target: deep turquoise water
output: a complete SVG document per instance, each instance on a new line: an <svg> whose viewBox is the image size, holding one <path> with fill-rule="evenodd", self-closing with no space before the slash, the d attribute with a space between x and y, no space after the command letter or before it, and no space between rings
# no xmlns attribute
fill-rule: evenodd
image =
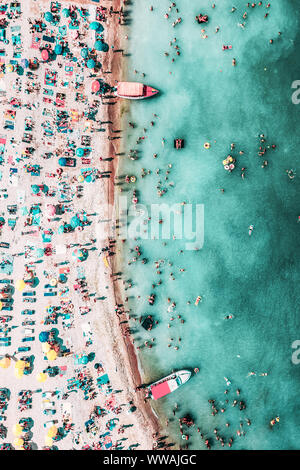
<svg viewBox="0 0 300 470"><path fill-rule="evenodd" d="M149 261L144 266L140 261L124 267L128 279L132 279L134 287L128 291L132 313L137 316L151 313L160 323L149 333L132 321L136 346L155 336L155 346L151 349L142 348L140 357L146 381L157 379L175 369L198 366L201 372L180 390L154 405L163 422L169 417L168 431L176 442L182 444L177 420L173 420L172 408L176 402L179 406L178 417L189 412L216 449L222 447L213 439L215 426L223 437L235 437L233 449L299 449L300 430L299 391L300 366L292 364L292 343L300 337L299 294L299 175L290 181L285 169L299 169L299 143L300 107L291 102L291 83L300 78L299 55L299 1L275 0L267 10L265 0L262 7L246 8L246 2L236 1L237 11L231 14L232 1L216 1L216 9L211 8L211 1L203 1L200 9L190 0L178 0L179 15L172 13L168 21L163 17L171 2L164 0L138 0L129 6L132 22L129 32L128 80L143 81L162 91L155 99L132 103L124 122L133 121L137 128L128 130L126 149L140 149L140 159L134 162L124 156L121 173L134 174L139 178L134 186L139 192L139 201L144 204L185 202L203 204L205 213L204 244L202 250L178 252L185 247L179 240L145 240L125 242L126 261L133 257L129 250L138 244ZM264 158L257 156L261 132L266 136L266 145L276 144L276 150L268 150ZM201 39L201 27L193 19L198 13L209 14L209 24L204 26L208 39ZM236 169L230 174L223 169L222 160L230 153L237 158ZM188 431L190 448L206 447L194 428ZM241 411L232 405L238 387L248 409ZM213 418L208 400L212 398L227 410ZM173 137L185 138L185 149L178 151L173 149ZM159 179L168 190L162 198L157 197L156 187ZM182 54L178 57L168 43L175 37ZM244 30L238 26L245 11L249 14ZM153 291L156 295L155 305L149 306L146 298ZM271 429L268 422L275 416L280 416L280 423ZM158 274L153 261L164 259L165 263ZM177 303L173 313L168 312L168 297ZM241 420L246 434L240 438L236 434ZM147 127L146 139L137 146L136 141ZM170 317L180 314L185 321L184 325L177 319L170 323ZM153 172L144 178L140 177L141 167ZM184 21L173 29L172 23L180 15ZM168 181L163 181L170 162L172 166ZM222 44L232 44L233 50L222 51ZM197 308L194 303L198 294L204 298ZM249 237L248 226L254 224L253 235ZM241 178L241 167L246 167L245 180ZM227 388L224 377L228 377L233 384ZM224 320L224 315L234 314L233 320ZM269 161L267 168L260 168L264 159ZM205 142L212 143L209 151L203 148ZM177 350L168 347L168 343L181 346ZM150 287L159 280L163 280L161 286ZM253 424L248 427L244 418L249 418ZM230 143L235 143L235 150L230 150ZM257 375L246 377L253 370ZM162 137L166 139L165 147L161 143ZM134 69L147 75L135 74ZM173 271L175 280L168 278ZM232 67L233 57L238 64ZM149 4L155 7L150 13Z"/></svg>

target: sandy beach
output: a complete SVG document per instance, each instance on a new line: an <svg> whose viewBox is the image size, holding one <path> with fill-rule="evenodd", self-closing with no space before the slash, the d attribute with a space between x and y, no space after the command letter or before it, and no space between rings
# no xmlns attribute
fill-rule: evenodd
<svg viewBox="0 0 300 470"><path fill-rule="evenodd" d="M90 91L93 81L102 79L113 87L122 75L122 55L113 51L122 49L124 36L117 14L108 15L104 23L104 41L111 47L105 55L101 54L102 68L95 73L87 68L81 68L76 76L71 65L65 70L65 59L59 55L52 63L40 62L40 51L33 48L29 22L49 9L50 2L21 2L22 14L11 21L14 28L22 18L22 56L29 60L38 57L39 65L27 79L26 72L17 79L16 69L9 74L7 66L12 56L12 48L8 45L5 59L6 71L2 74L3 92L1 98L3 107L15 109L11 103L13 98L18 102L11 129L5 129L5 117L13 115L5 110L1 132L5 139L5 166L1 167L1 186L7 196L2 207L17 205L16 222L14 227L5 222L1 229L1 240L10 244L9 249L0 249L4 268L0 278L7 279L13 288L13 312L1 311L1 315L9 315L13 318L7 323L11 344L0 347L2 358L11 357L11 365L6 369L0 370L2 387L11 391L4 415L3 425L8 431L3 441L21 449L25 444L32 448L55 447L59 449L83 448L106 449L123 448L152 449L154 433L158 431L158 424L149 405L135 389L141 382L136 355L130 336L125 334L126 327L119 322L127 316L115 314L115 306L123 304L121 282L114 279L113 273L117 265L114 241L111 236L115 224L113 207L115 202L114 178L117 172L120 139L108 139L120 135L121 128L120 103L111 93L99 97ZM83 134L87 137L87 162L72 168L62 168L58 173L57 158L64 158L65 148L72 148L71 139L79 145ZM60 346L56 359L50 361L42 351L41 333L55 328ZM80 22L80 39L73 35L69 48L73 55L80 58L80 42L90 41L90 32L86 24ZM46 68L55 75L56 101L44 92ZM27 362L29 355L34 363L28 372L16 377L14 372L18 359ZM69 5L91 6L90 14L93 20L98 5L91 1L62 1L62 9ZM26 167L28 161L24 152L24 137L34 149L29 161L30 165L41 165L36 174ZM68 133L61 131L55 117L61 109L68 112ZM13 428L24 416L32 421L33 425L16 437ZM47 368L58 368L57 374L39 384L35 378ZM95 110L99 107L100 126L93 118L87 118L87 105L94 101ZM32 391L31 406L20 407L20 391ZM61 228L72 216L82 220L80 224L68 232ZM68 389L75 376L81 385L82 377L88 377L90 386ZM14 286L26 277L37 279L36 286L29 283L19 291ZM120 11L121 0L101 2L101 6ZM59 429L50 446L47 430L52 425ZM29 298L35 298L35 303L24 303L24 291L31 291ZM76 360L84 355L94 359L83 365ZM109 381L97 387L97 378L107 375ZM96 406L104 410L100 418L92 414ZM48 407L44 399L55 412L48 416L42 411ZM48 321L52 311L59 313L53 324ZM19 352L18 347L30 345L30 352ZM35 310L35 315L21 314L24 309ZM90 432L85 424L90 418L93 422ZM35 339L31 342L22 342L29 334ZM4 265L11 259L11 273ZM27 94L21 83L29 82ZM63 209L62 214L54 211L53 206ZM45 392L51 392L50 403L45 396ZM87 260L80 262L81 255L87 256ZM47 89L51 90L53 83L49 82ZM53 421L46 429L45 422ZM25 316L29 323L24 325Z"/></svg>

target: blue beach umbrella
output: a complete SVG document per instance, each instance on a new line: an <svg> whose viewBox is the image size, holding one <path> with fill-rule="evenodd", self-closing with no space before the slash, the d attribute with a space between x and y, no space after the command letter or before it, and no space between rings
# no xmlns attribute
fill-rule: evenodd
<svg viewBox="0 0 300 470"><path fill-rule="evenodd" d="M56 44L55 48L54 49L55 54L60 55L62 52L62 46L60 44Z"/></svg>
<svg viewBox="0 0 300 470"><path fill-rule="evenodd" d="M60 234L64 233L64 225L60 225L62 226L59 226L58 231L59 235Z"/></svg>
<svg viewBox="0 0 300 470"><path fill-rule="evenodd" d="M93 69L95 66L95 61L93 59L89 59L87 62L87 66L89 69Z"/></svg>
<svg viewBox="0 0 300 470"><path fill-rule="evenodd" d="M59 280L62 284L63 283L67 282L67 277L64 273L60 273L62 274L59 274Z"/></svg>
<svg viewBox="0 0 300 470"><path fill-rule="evenodd" d="M80 224L80 218L79 220L78 216L74 216L71 218L70 225L73 227L71 228L75 228L79 226Z"/></svg>
<svg viewBox="0 0 300 470"><path fill-rule="evenodd" d="M32 192L35 194L38 194L40 192L40 188L39 186L34 184L35 185L31 185Z"/></svg>
<svg viewBox="0 0 300 470"><path fill-rule="evenodd" d="M35 254L36 252L36 256L39 258L42 258L44 255L44 249L42 248L37 248Z"/></svg>
<svg viewBox="0 0 300 470"><path fill-rule="evenodd" d="M49 12L49 11L45 13L44 17L46 21L51 22L55 19L54 18L51 12Z"/></svg>
<svg viewBox="0 0 300 470"><path fill-rule="evenodd" d="M107 43L103 43L102 47L102 51L104 52L108 52L109 51L109 47Z"/></svg>
<svg viewBox="0 0 300 470"><path fill-rule="evenodd" d="M76 155L80 157L83 157L84 155L84 149L82 148L77 148L76 151Z"/></svg>
<svg viewBox="0 0 300 470"><path fill-rule="evenodd" d="M87 48L83 48L81 51L81 57L86 58L87 58L88 54L88 50Z"/></svg>
<svg viewBox="0 0 300 470"><path fill-rule="evenodd" d="M89 27L90 29L99 33L104 31L104 29L102 25L98 22L94 21L95 22L90 23Z"/></svg>
<svg viewBox="0 0 300 470"><path fill-rule="evenodd" d="M44 331L39 334L39 338L40 342L44 343L48 341L49 336L49 332Z"/></svg>
<svg viewBox="0 0 300 470"><path fill-rule="evenodd" d="M109 50L109 46L105 43L102 41L96 41L94 45L94 48L98 51L107 52Z"/></svg>
<svg viewBox="0 0 300 470"><path fill-rule="evenodd" d="M28 59L25 58L21 60L21 65L22 63L23 68L27 68L29 64L29 63Z"/></svg>
<svg viewBox="0 0 300 470"><path fill-rule="evenodd" d="M101 41L96 41L94 45L94 49L98 51L103 51L103 47L104 43Z"/></svg>

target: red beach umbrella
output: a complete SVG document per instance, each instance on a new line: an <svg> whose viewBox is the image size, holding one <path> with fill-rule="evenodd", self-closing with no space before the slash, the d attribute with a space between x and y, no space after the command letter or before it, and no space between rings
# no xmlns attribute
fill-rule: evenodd
<svg viewBox="0 0 300 470"><path fill-rule="evenodd" d="M96 93L97 92L98 92L100 88L100 84L99 81L95 80L94 82L93 80L92 87L92 92Z"/></svg>
<svg viewBox="0 0 300 470"><path fill-rule="evenodd" d="M43 49L41 53L41 54L43 61L47 61L49 58L49 52L45 49Z"/></svg>

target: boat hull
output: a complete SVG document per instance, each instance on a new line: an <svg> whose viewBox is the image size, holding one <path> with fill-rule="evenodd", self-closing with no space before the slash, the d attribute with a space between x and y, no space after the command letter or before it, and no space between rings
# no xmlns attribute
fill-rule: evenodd
<svg viewBox="0 0 300 470"><path fill-rule="evenodd" d="M181 370L176 372L175 372L150 385L148 389L149 389L150 395L152 399L156 400L163 397L176 390L190 379L192 374L189 370Z"/></svg>
<svg viewBox="0 0 300 470"><path fill-rule="evenodd" d="M132 100L137 100L146 99L154 96L158 94L159 92L158 90L150 86L145 85L138 83L137 83L120 82L117 87L116 94L116 96L120 97L120 98ZM137 87L140 87L139 93L131 93L130 91L134 85L137 85ZM128 93L126 92L126 88L128 88Z"/></svg>

